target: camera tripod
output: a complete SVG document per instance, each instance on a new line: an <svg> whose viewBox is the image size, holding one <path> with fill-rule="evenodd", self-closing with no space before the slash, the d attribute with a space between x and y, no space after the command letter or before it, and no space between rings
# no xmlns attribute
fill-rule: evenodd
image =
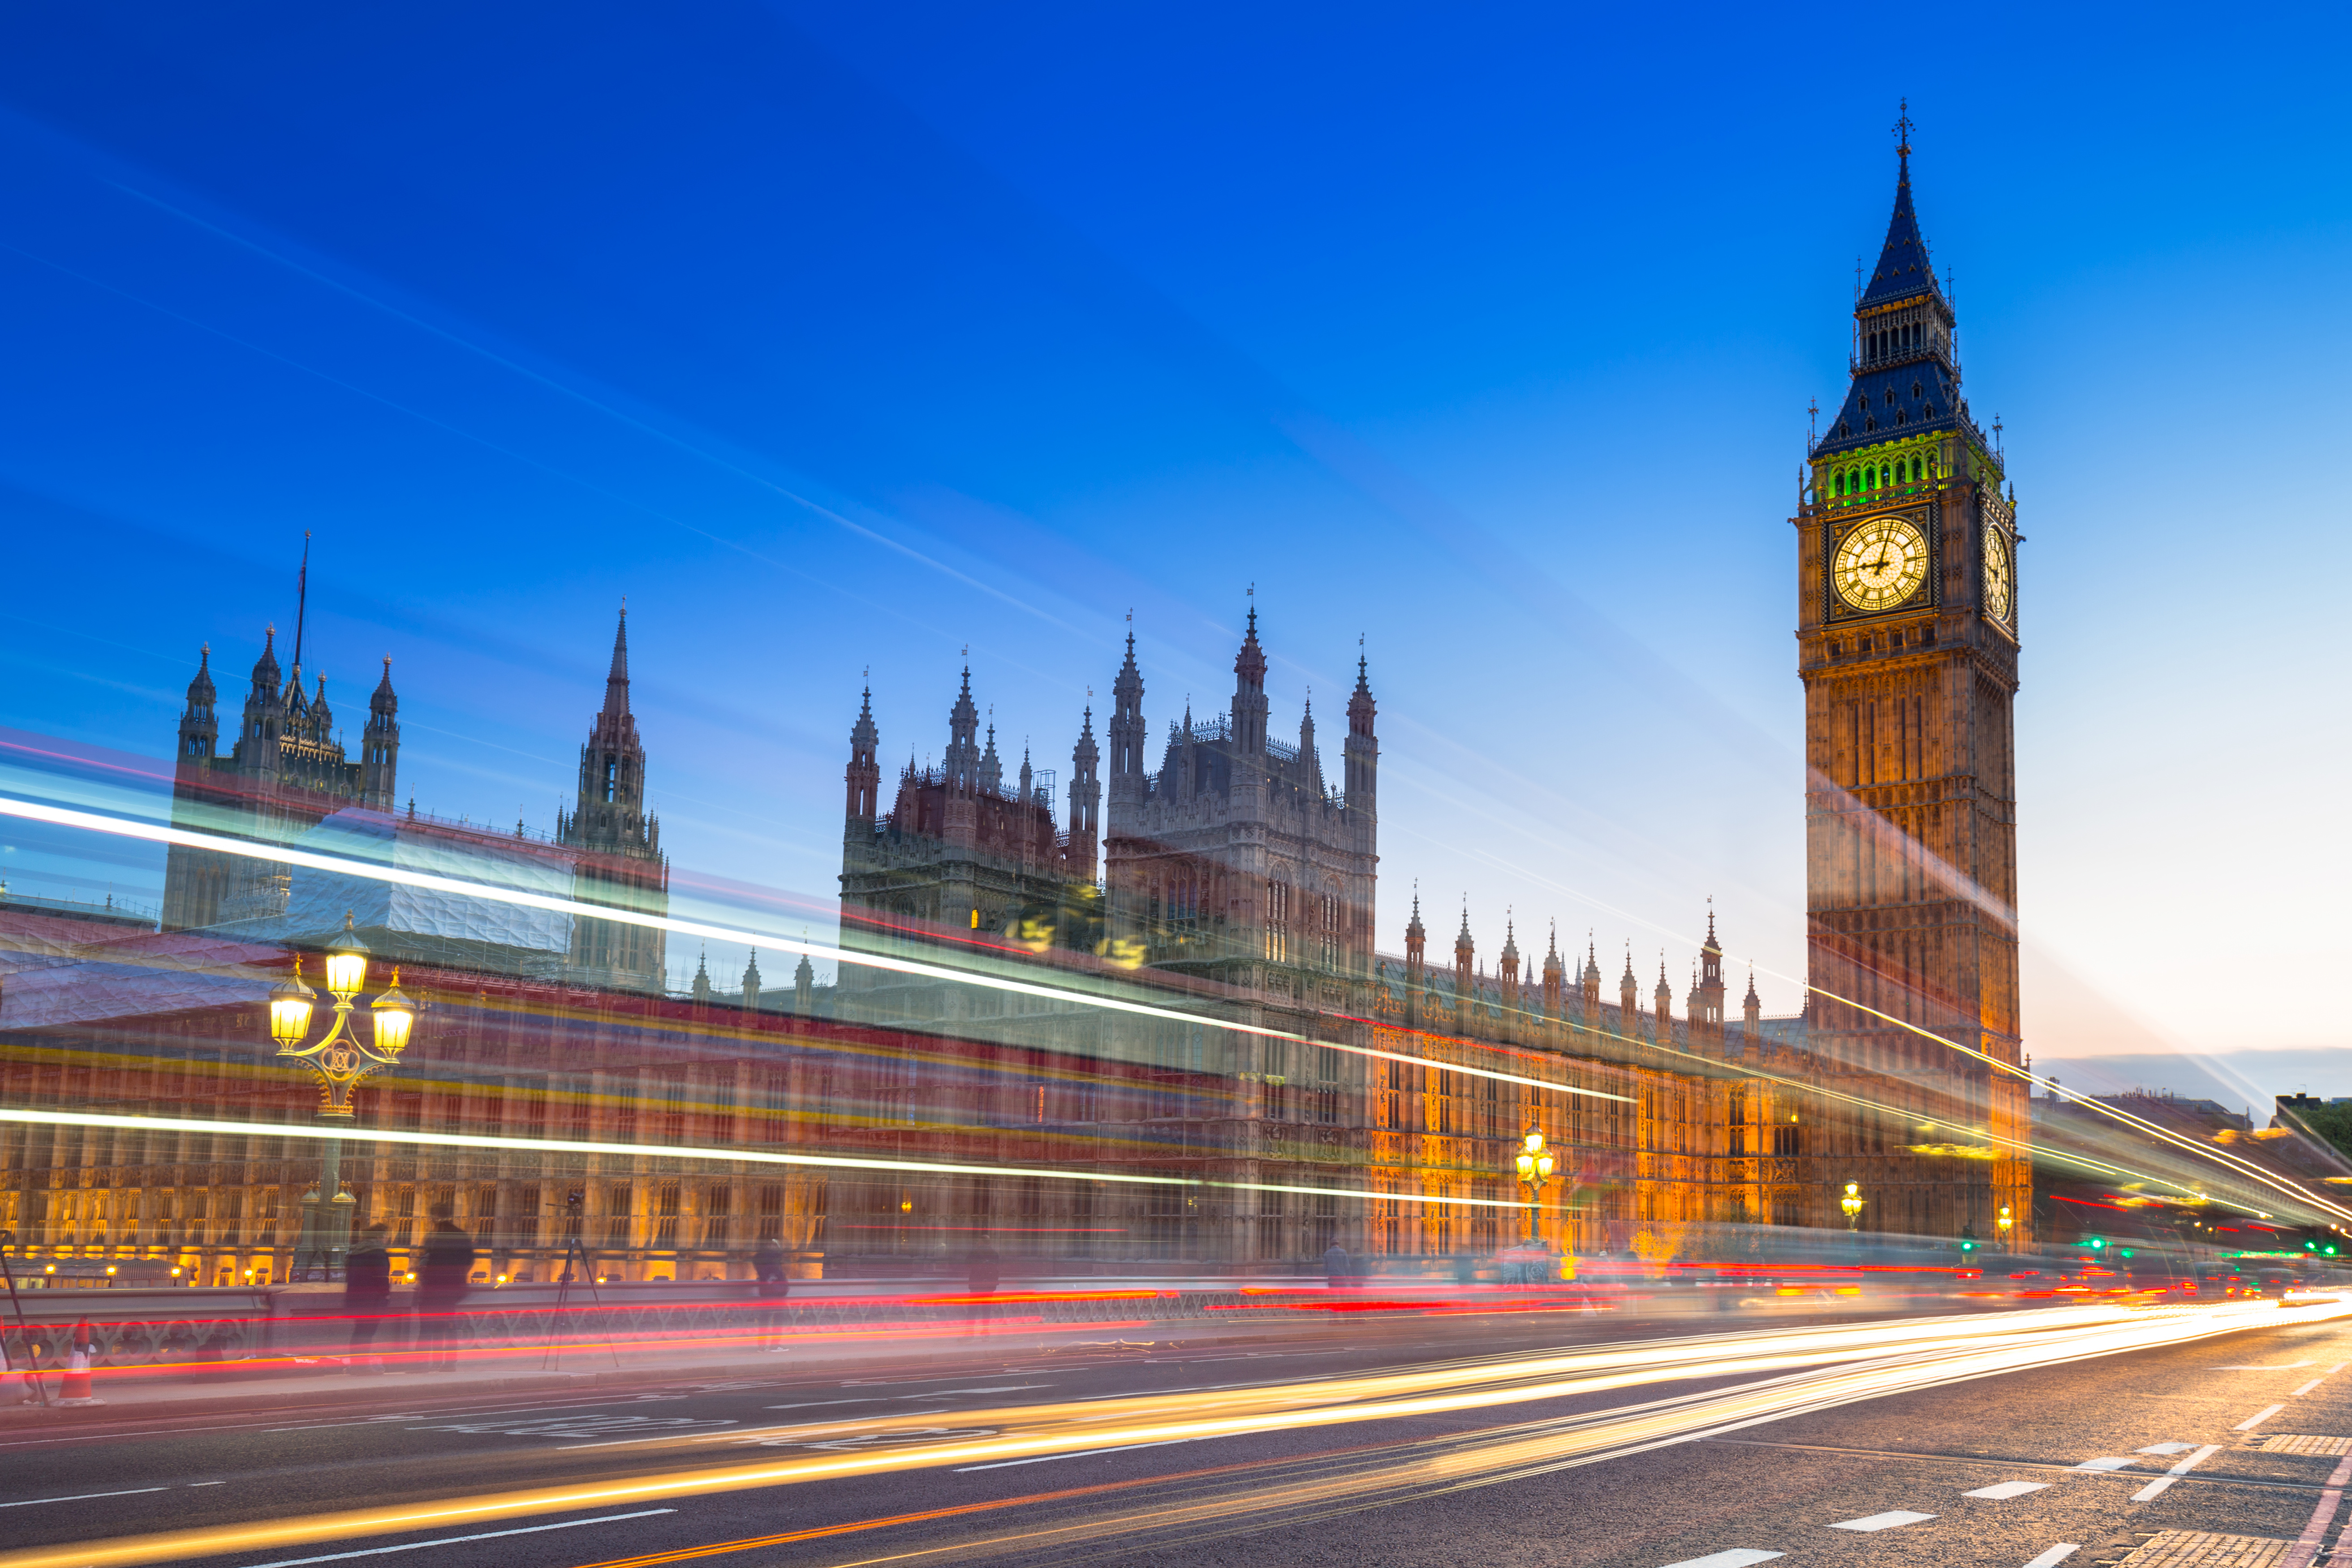
<svg viewBox="0 0 2352 1568"><path fill-rule="evenodd" d="M566 1196L567 1226L564 1257L557 1282L557 1289L542 1370L554 1370L562 1354L559 1342L563 1331L565 1311L576 1268L580 1281L587 1287L593 1301L601 1309L601 1301L591 1260L581 1239L584 1205L583 1195L576 1193ZM620 1366L616 1346L607 1343L617 1371Z"/></svg>

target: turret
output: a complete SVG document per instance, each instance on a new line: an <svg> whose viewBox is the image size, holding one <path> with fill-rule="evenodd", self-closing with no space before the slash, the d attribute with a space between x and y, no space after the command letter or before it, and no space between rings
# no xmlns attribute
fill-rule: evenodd
<svg viewBox="0 0 2352 1568"><path fill-rule="evenodd" d="M964 667L960 694L950 711L950 741L943 762L950 794L970 795L977 785L981 757L978 742L979 714L971 691L969 666Z"/></svg>
<svg viewBox="0 0 2352 1568"><path fill-rule="evenodd" d="M1267 662L1258 641L1254 605L1248 613L1246 635L1234 660L1236 684L1231 708L1234 742L1236 752L1244 755L1263 754L1266 747L1268 706L1264 686Z"/></svg>
<svg viewBox="0 0 2352 1568"><path fill-rule="evenodd" d="M1710 907L1706 939L1700 952L1698 972L1694 988L1691 1016L1695 1030L1703 1030L1707 1040L1719 1041L1724 1034L1726 988L1722 973L1723 952L1717 939L1714 916Z"/></svg>
<svg viewBox="0 0 2352 1568"><path fill-rule="evenodd" d="M756 960L756 950L751 950L740 984L743 1008L747 1011L755 1011L759 1009L761 986L761 978Z"/></svg>
<svg viewBox="0 0 2352 1568"><path fill-rule="evenodd" d="M1501 987L1504 1005L1507 1009L1516 1009L1518 1002L1518 975L1520 954L1516 943L1515 920L1507 913L1507 941L1500 956Z"/></svg>
<svg viewBox="0 0 2352 1568"><path fill-rule="evenodd" d="M690 985L690 994L696 1003L709 1003L712 998L713 989L707 969L707 951L698 958L698 967Z"/></svg>
<svg viewBox="0 0 2352 1568"><path fill-rule="evenodd" d="M810 959L803 952L794 971L793 989L794 993L793 1010L796 1016L805 1019L814 1016L814 971Z"/></svg>
<svg viewBox="0 0 2352 1568"><path fill-rule="evenodd" d="M1542 973L1542 989L1544 1012L1547 1018L1556 1022L1563 1016L1565 967L1557 947L1556 921L1551 929L1548 952Z"/></svg>
<svg viewBox="0 0 2352 1568"><path fill-rule="evenodd" d="M1672 1020L1672 992L1667 978L1662 953L1660 973L1654 994L1656 1031L1655 1041L1660 1047L1671 1047L1673 1041Z"/></svg>
<svg viewBox="0 0 2352 1568"><path fill-rule="evenodd" d="M845 817L852 826L862 824L869 828L878 815L879 770L877 758L878 732L871 713L870 685L862 693L861 710L850 735L850 757L845 772L846 797Z"/></svg>
<svg viewBox="0 0 2352 1568"><path fill-rule="evenodd" d="M1621 998L1620 1030L1628 1042L1637 1039L1639 1035L1638 984L1631 964L1629 942L1624 971L1621 978Z"/></svg>
<svg viewBox="0 0 2352 1568"><path fill-rule="evenodd" d="M1589 931L1588 962L1580 977L1580 987L1583 1005L1584 1021L1587 1027L1596 1027L1599 1020L1601 974L1597 963L1597 950Z"/></svg>
<svg viewBox="0 0 2352 1568"><path fill-rule="evenodd" d="M1098 810L1103 790L1097 773L1099 753L1091 728L1091 705L1085 710L1080 735L1073 751L1073 772L1069 790L1069 871L1074 877L1091 881L1097 874L1099 832Z"/></svg>
<svg viewBox="0 0 2352 1568"><path fill-rule="evenodd" d="M1423 982L1425 972L1425 946L1426 930L1422 918L1416 889L1412 898L1411 921L1406 930L1406 964L1408 984L1417 989Z"/></svg>
<svg viewBox="0 0 2352 1568"><path fill-rule="evenodd" d="M236 751L240 773L258 781L265 789L274 784L281 769L281 737L286 708L285 695L280 687L281 671L274 654L274 628L272 625L266 634L265 648L253 668L250 688L245 705L243 727Z"/></svg>
<svg viewBox="0 0 2352 1568"><path fill-rule="evenodd" d="M200 668L187 688L186 704L180 721L178 755L182 764L211 759L217 751L218 727L215 688L209 673L209 643L203 645L200 654Z"/></svg>
<svg viewBox="0 0 2352 1568"><path fill-rule="evenodd" d="M1753 968L1751 964L1746 995L1743 1002L1743 1013L1747 1032L1752 1041L1760 1035L1761 1004L1755 988Z"/></svg>
<svg viewBox="0 0 2352 1568"><path fill-rule="evenodd" d="M992 795L1003 795L1003 766L995 743L993 723L988 724L986 743L976 770L977 787Z"/></svg>
<svg viewBox="0 0 2352 1568"><path fill-rule="evenodd" d="M380 682L370 697L368 719L362 742L362 805L389 814L396 804L396 769L400 738L397 712L398 700L390 679L391 655L384 655Z"/></svg>
<svg viewBox="0 0 2352 1568"><path fill-rule="evenodd" d="M1378 745L1374 727L1376 707L1369 688L1366 659L1360 652L1359 679L1347 708L1349 729L1343 749L1344 769L1343 779L1344 801L1350 814L1360 814L1369 820L1376 817Z"/></svg>
<svg viewBox="0 0 2352 1568"><path fill-rule="evenodd" d="M1310 697L1304 707L1299 735L1298 765L1297 779L1311 800L1320 800L1325 793L1316 740Z"/></svg>
<svg viewBox="0 0 2352 1568"><path fill-rule="evenodd" d="M1474 973L1475 943L1468 926L1465 902L1455 946L1456 1005L1466 1009L1474 992Z"/></svg>
<svg viewBox="0 0 2352 1568"><path fill-rule="evenodd" d="M577 795L569 813L558 813L557 841L574 853L574 898L583 902L608 905L653 915L667 914L667 868L659 849L658 820L646 809L646 757L631 709L625 607L618 616L604 697L581 752ZM569 963L593 984L656 992L667 983L666 939L660 929L575 915Z"/></svg>
<svg viewBox="0 0 2352 1568"><path fill-rule="evenodd" d="M1107 729L1111 762L1108 796L1115 812L1122 805L1140 806L1149 793L1145 750L1149 737L1142 712L1143 685L1135 658L1133 633L1128 635L1125 659L1113 686L1114 706Z"/></svg>

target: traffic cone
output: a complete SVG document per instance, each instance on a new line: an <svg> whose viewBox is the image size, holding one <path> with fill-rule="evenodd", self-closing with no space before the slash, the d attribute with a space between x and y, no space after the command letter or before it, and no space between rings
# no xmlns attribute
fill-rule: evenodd
<svg viewBox="0 0 2352 1568"><path fill-rule="evenodd" d="M75 1326L68 1367L63 1378L62 1394L57 1404L67 1406L96 1405L104 1402L92 1394L89 1352L93 1343L93 1330L85 1319Z"/></svg>

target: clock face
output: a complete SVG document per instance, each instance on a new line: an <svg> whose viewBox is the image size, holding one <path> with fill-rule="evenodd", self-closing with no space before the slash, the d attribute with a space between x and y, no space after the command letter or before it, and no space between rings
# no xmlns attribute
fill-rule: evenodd
<svg viewBox="0 0 2352 1568"><path fill-rule="evenodd" d="M2012 571L2010 552L2004 537L1997 526L1988 523L1983 530L1983 603L1986 613L1995 620L2006 623L2010 618L2012 604Z"/></svg>
<svg viewBox="0 0 2352 1568"><path fill-rule="evenodd" d="M1837 547L1832 564L1832 579L1841 599L1856 612L1872 613L1894 609L1910 599L1925 581L1928 566L1927 542L1918 527L1901 517L1882 517L1864 521L1845 536Z"/></svg>

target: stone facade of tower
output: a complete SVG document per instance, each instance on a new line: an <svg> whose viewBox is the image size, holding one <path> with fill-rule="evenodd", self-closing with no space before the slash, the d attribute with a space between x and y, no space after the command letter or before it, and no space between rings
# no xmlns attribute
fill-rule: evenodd
<svg viewBox="0 0 2352 1568"><path fill-rule="evenodd" d="M1348 709L1341 791L1330 788L1322 767L1311 704L1304 705L1296 744L1270 737L1265 661L1253 609L1234 665L1236 684L1228 712L1206 722L1171 722L1158 772L1147 772L1142 680L1131 645L1115 682L1106 880L1117 935L1139 945L1143 963L1316 1005L1347 979L1370 975L1378 859L1376 710L1362 661Z"/></svg>
<svg viewBox="0 0 2352 1568"><path fill-rule="evenodd" d="M645 753L630 707L625 609L616 629L604 700L581 753L577 795L571 812L559 814L556 842L574 855L573 898L584 902L657 916L667 915L669 867L660 848L658 818L646 808ZM619 990L660 993L667 985L665 933L659 929L623 921L580 917L574 921L568 967L583 983Z"/></svg>
<svg viewBox="0 0 2352 1568"><path fill-rule="evenodd" d="M958 942L1039 952L1057 949L1093 953L1105 939L1097 877L1098 753L1087 709L1073 752L1066 829L1056 826L1053 771L1037 770L1025 750L1016 774L1008 780L992 723L984 738L968 668L949 714L948 743L940 766L903 768L887 811L880 794L879 740L868 691L849 739L842 879L844 945L859 951L910 952ZM889 975L852 966L843 979L849 987L896 984Z"/></svg>
<svg viewBox="0 0 2352 1568"><path fill-rule="evenodd" d="M2000 455L1973 419L1961 389L1954 310L1935 278L1913 208L1906 141L1890 228L1876 268L1856 300L1851 387L1828 432L1809 452L1808 485L1798 513L1799 666L1805 690L1811 1045L1833 1071L1892 1075L1901 1103L1843 1152L1854 1179L1882 1196L1874 1216L1885 1228L1987 1235L2000 1207L2030 1213L2026 1084L2001 1069L2021 1064L2012 705L2019 681L2015 510ZM1951 1128L1989 1129L1997 1156L1962 1163L1910 1151L1949 1144Z"/></svg>
<svg viewBox="0 0 2352 1568"><path fill-rule="evenodd" d="M389 811L394 797L400 733L388 657L371 701L358 760L351 759L338 736L323 676L307 693L299 655L290 671L282 672L276 656L274 626L253 668L236 737L222 750L218 704L206 645L188 689L175 745L173 820L176 827L283 845L338 810L355 805ZM163 924L169 931L283 915L291 879L282 864L175 844L168 849Z"/></svg>

